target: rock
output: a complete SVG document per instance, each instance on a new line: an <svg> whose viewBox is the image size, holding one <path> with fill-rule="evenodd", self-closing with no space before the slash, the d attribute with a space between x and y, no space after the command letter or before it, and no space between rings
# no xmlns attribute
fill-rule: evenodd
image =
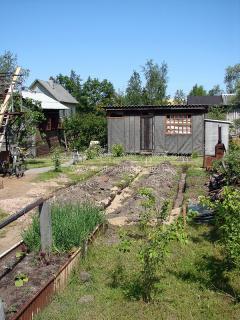
<svg viewBox="0 0 240 320"><path fill-rule="evenodd" d="M84 271L81 271L80 274L80 278L81 282L86 283L84 282L89 282L91 280L91 276L88 272Z"/></svg>
<svg viewBox="0 0 240 320"><path fill-rule="evenodd" d="M90 303L94 301L94 296L90 295L84 295L86 296L82 296L79 300L79 303Z"/></svg>

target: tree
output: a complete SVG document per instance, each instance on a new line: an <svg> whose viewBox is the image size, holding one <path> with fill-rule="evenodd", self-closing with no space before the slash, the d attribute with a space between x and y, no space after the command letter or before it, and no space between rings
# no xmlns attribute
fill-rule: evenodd
<svg viewBox="0 0 240 320"><path fill-rule="evenodd" d="M10 51L6 51L1 55L0 56L0 72L3 73L7 73L10 75L14 73L18 65L18 62L17 55L13 53ZM21 68L21 84L24 82L29 75L29 70L27 69Z"/></svg>
<svg viewBox="0 0 240 320"><path fill-rule="evenodd" d="M81 80L80 75L76 74L76 72L72 70L71 69L70 76L65 76L61 74L57 75L54 79L54 77L49 78L51 79L62 85L65 89L79 101L80 101L81 97Z"/></svg>
<svg viewBox="0 0 240 320"><path fill-rule="evenodd" d="M231 102L236 105L240 105L240 80L239 80L236 85L236 95L232 98Z"/></svg>
<svg viewBox="0 0 240 320"><path fill-rule="evenodd" d="M134 71L133 72L133 73L129 80L128 85L126 91L126 103L130 105L139 105L143 104L142 87L142 85L140 75L138 72Z"/></svg>
<svg viewBox="0 0 240 320"><path fill-rule="evenodd" d="M207 94L206 90L204 89L202 85L199 85L199 86L196 84L195 84L192 89L189 93L189 96L206 96Z"/></svg>
<svg viewBox="0 0 240 320"><path fill-rule="evenodd" d="M143 95L146 104L151 105L158 104L162 104L167 98L166 92L167 86L168 77L167 76L168 71L168 67L166 63L162 62L161 66L160 66L151 59L152 60L148 60L143 68L143 72L146 80L146 84L144 89L143 91Z"/></svg>
<svg viewBox="0 0 240 320"><path fill-rule="evenodd" d="M183 91L184 90L179 89L181 90L177 90L174 96L174 103L179 104L185 104L186 102L186 96Z"/></svg>
<svg viewBox="0 0 240 320"><path fill-rule="evenodd" d="M103 109L102 108L110 104L113 104L115 100L115 91L113 86L112 83L105 79L103 81L99 81L98 79L89 77L85 83L83 84L82 89L80 101L81 109L84 112L93 112L97 114L101 114Z"/></svg>
<svg viewBox="0 0 240 320"><path fill-rule="evenodd" d="M240 82L240 64L236 64L233 66L228 66L225 71L225 76L224 81L226 85L227 91L229 93L235 93L237 88L237 84L239 80Z"/></svg>
<svg viewBox="0 0 240 320"><path fill-rule="evenodd" d="M88 147L91 140L96 140L100 141L100 144L103 145L106 143L107 132L106 127L107 129L106 122L106 118L102 116L90 113L88 114L81 114L83 115L78 114L70 118L66 118L64 122L64 127L67 139L70 144L70 148L76 148L79 150L83 150Z"/></svg>
<svg viewBox="0 0 240 320"><path fill-rule="evenodd" d="M208 95L211 96L219 95L223 94L223 90L221 89L219 85L214 85L213 88L208 91Z"/></svg>

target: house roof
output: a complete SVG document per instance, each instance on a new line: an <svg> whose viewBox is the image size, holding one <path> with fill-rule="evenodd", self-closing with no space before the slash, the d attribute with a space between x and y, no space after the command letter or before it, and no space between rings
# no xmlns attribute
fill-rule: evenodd
<svg viewBox="0 0 240 320"><path fill-rule="evenodd" d="M61 110L69 110L69 108L52 98L47 95L43 93L30 91L22 91L22 97L24 98L28 98L37 101L41 102L41 105L42 109Z"/></svg>
<svg viewBox="0 0 240 320"><path fill-rule="evenodd" d="M218 95L220 96L188 96L187 99L187 104L192 105L203 105L201 104L208 105L222 105L223 103L222 95Z"/></svg>
<svg viewBox="0 0 240 320"><path fill-rule="evenodd" d="M208 107L208 105L202 105L204 104L196 105L192 105L187 104L183 105L134 105L114 106L108 106L103 109L108 110L132 110L142 110L146 111L153 110L163 110L161 111L168 110L206 110Z"/></svg>
<svg viewBox="0 0 240 320"><path fill-rule="evenodd" d="M54 99L58 100L60 102L67 103L78 104L78 102L63 86L59 84L54 82L53 80L45 81L37 79L33 83L30 87L30 89L34 89L32 88L38 83L42 86L52 95Z"/></svg>

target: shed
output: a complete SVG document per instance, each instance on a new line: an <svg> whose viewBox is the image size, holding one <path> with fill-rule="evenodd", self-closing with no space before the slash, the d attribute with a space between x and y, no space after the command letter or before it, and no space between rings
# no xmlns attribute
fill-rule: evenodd
<svg viewBox="0 0 240 320"><path fill-rule="evenodd" d="M189 155L194 151L202 155L204 154L204 116L207 111L207 106L201 105L162 105L160 106L110 106L106 107L108 127L108 149L110 153L113 144L122 144L127 153L172 154L184 154Z"/></svg>

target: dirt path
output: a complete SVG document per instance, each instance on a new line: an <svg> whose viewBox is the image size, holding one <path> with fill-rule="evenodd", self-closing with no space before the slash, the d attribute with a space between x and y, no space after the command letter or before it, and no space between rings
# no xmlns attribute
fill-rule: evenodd
<svg viewBox="0 0 240 320"><path fill-rule="evenodd" d="M56 180L54 180L43 182L34 182L35 175L28 175L19 179L15 177L5 178L3 179L4 188L0 190L0 209L6 213L10 215L21 209L35 200L40 197L48 195L58 188L63 186L64 183L69 182L65 177L61 177ZM31 216L28 214L22 217L15 222L6 227L0 231L0 254L2 253L11 247L16 243L21 240L21 233L23 230L31 220Z"/></svg>

